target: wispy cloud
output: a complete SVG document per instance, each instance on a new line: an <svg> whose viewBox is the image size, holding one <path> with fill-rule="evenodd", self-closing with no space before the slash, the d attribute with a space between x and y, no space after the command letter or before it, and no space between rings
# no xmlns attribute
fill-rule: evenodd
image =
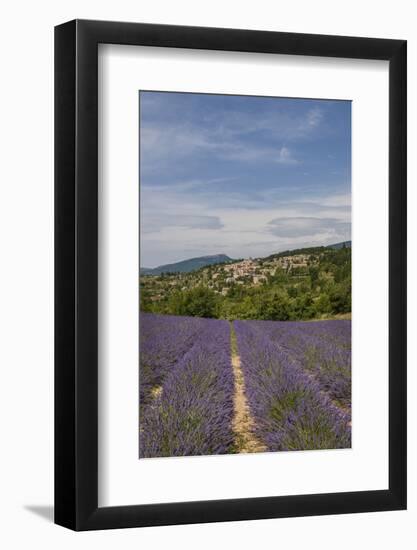
<svg viewBox="0 0 417 550"><path fill-rule="evenodd" d="M299 237L307 237L311 239L318 235L323 235L346 236L346 239L350 233L350 223L345 222L334 218L296 217L280 217L272 220L268 222L268 231L272 234L280 238Z"/></svg>
<svg viewBox="0 0 417 550"><path fill-rule="evenodd" d="M294 147L290 148L287 142L294 143L310 138L319 128L324 117L323 110L317 107L309 109L302 113L289 113L284 110L273 109L267 113L262 113L232 110L221 110L205 116L203 125L200 116L196 120L188 113L181 119L176 119L170 111L168 120L159 117L153 118L149 116L149 112L161 114L167 107L167 98L158 94L154 97L147 94L143 96L141 112L148 115L142 117L140 141L141 159L144 169L160 170L167 162L194 156L208 156L226 161L267 162L295 165L301 161L294 156ZM166 94L171 97L176 94Z"/></svg>
<svg viewBox="0 0 417 550"><path fill-rule="evenodd" d="M223 224L218 216L202 215L186 215L188 214L174 215L164 214L162 215L154 213L154 214L144 216L144 219L142 223L142 232L147 233L161 232L164 228L180 228L206 230L217 230L223 228Z"/></svg>
<svg viewBox="0 0 417 550"><path fill-rule="evenodd" d="M292 152L286 147L281 147L281 148L278 153L278 156L276 162L283 164L298 164L299 162L298 160L294 158Z"/></svg>
<svg viewBox="0 0 417 550"><path fill-rule="evenodd" d="M220 177L219 178L193 179L169 180L169 182L159 183L141 182L141 187L147 191L154 192L162 192L167 191L172 193L174 191L179 194L197 190L210 190L210 188L216 185L231 182L237 178L230 177Z"/></svg>
<svg viewBox="0 0 417 550"><path fill-rule="evenodd" d="M236 135L233 137L221 135L214 131L201 130L185 125L162 127L158 125L147 125L142 128L140 141L141 153L141 161L144 169L151 167L154 171L175 160L180 161L192 157L198 158L204 156L225 161L264 162L273 162L291 165L297 164L301 161L296 159L292 150L283 145L275 147L265 145L261 146L255 143L242 140Z"/></svg>
<svg viewBox="0 0 417 550"><path fill-rule="evenodd" d="M176 261L188 257L223 252L232 257L259 257L283 250L347 240L350 236L351 209L350 204L350 136L349 131L350 107L343 102L210 96L191 94L146 94L141 101L140 151L141 213L141 264L150 267Z"/></svg>
<svg viewBox="0 0 417 550"><path fill-rule="evenodd" d="M316 107L308 111L306 119L307 123L309 129L313 129L319 126L323 118L323 112L320 108Z"/></svg>

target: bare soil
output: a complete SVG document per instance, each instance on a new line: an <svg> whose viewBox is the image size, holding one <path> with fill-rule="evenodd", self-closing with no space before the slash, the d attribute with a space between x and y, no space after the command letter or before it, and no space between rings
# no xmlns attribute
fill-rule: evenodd
<svg viewBox="0 0 417 550"><path fill-rule="evenodd" d="M243 374L241 369L240 358L237 354L232 354L232 364L235 382L234 399L234 409L233 430L235 434L235 438L236 452L241 453L247 453L264 452L267 450L265 446L253 433L254 421L250 413L245 393L245 387Z"/></svg>
<svg viewBox="0 0 417 550"><path fill-rule="evenodd" d="M154 400L155 399L161 395L162 391L162 386L154 386L151 390L151 396Z"/></svg>

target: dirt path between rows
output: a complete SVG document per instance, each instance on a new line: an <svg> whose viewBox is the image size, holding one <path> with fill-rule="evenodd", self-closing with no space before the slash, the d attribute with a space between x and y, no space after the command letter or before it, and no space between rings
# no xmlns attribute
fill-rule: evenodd
<svg viewBox="0 0 417 550"><path fill-rule="evenodd" d="M239 356L237 350L236 336L232 324L231 326L232 352L232 365L235 385L234 390L234 416L232 424L233 431L235 435L235 445L237 453L247 453L264 452L267 450L265 445L253 434L254 421L250 413L245 393L245 384Z"/></svg>

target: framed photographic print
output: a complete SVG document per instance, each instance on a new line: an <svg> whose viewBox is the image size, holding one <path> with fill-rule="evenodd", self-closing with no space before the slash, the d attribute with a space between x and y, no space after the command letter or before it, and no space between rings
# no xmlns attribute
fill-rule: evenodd
<svg viewBox="0 0 417 550"><path fill-rule="evenodd" d="M406 41L394 40L76 20L55 27L55 256L56 260L55 401L55 522L75 530L84 530L406 509Z"/></svg>

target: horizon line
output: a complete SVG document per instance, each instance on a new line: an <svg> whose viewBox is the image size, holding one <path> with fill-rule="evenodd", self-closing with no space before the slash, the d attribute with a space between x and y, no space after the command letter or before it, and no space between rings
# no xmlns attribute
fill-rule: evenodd
<svg viewBox="0 0 417 550"><path fill-rule="evenodd" d="M351 244L352 238L348 239L330 243L331 244L320 244L308 246L299 246L295 248L284 248L280 250L267 254L264 256L256 256L236 257L232 257L227 254L223 253L207 254L203 254L199 256L195 256L184 258L179 260L171 261L165 263L161 263L152 267L141 265L141 262L139 260L139 269L156 269L160 267L168 265L172 265L186 261L189 261L194 259L215 257L216 256L226 256L232 261L244 260L249 259L256 259L265 258L272 255L279 254L283 252L290 252L307 248L319 248L323 247L325 248L336 245L350 242Z"/></svg>

